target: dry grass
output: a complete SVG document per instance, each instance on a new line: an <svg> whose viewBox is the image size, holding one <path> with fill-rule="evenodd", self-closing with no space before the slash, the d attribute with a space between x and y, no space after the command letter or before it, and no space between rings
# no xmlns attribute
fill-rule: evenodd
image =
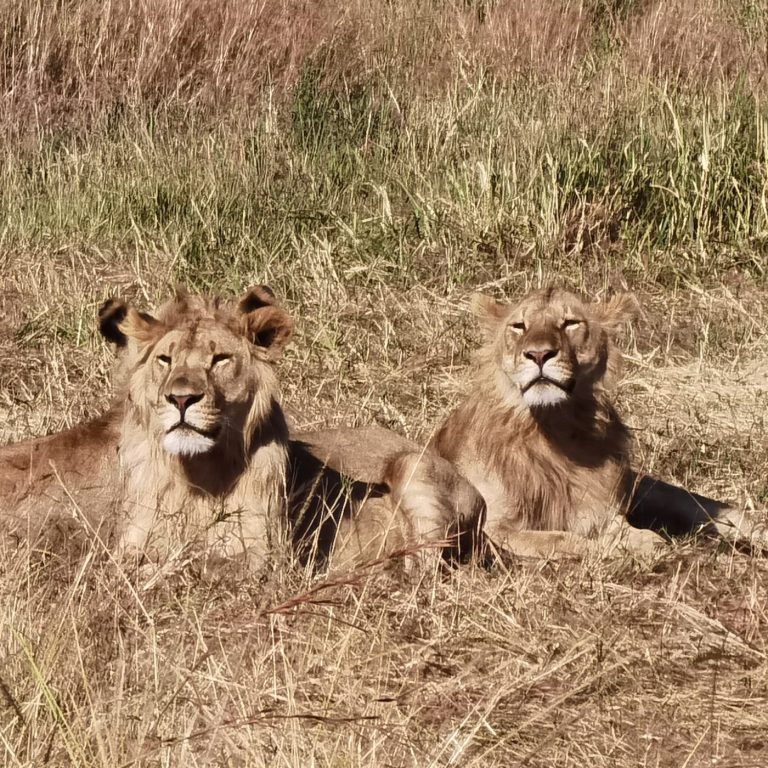
<svg viewBox="0 0 768 768"><path fill-rule="evenodd" d="M222 4L213 0L140 0L57 0L12 0L0 6L0 60L0 90L4 96L1 125L5 130L29 132L102 120L113 123L136 106L169 107L183 111L217 113L261 101L265 88L290 89L308 68L321 73L325 82L359 85L378 81L391 95L404 89L443 88L456 78L488 72L498 75L555 76L568 80L582 65L592 69L601 57L620 55L632 76L648 74L698 88L747 76L754 85L760 84L766 59L765 8L761 0L651 3L640 0L558 0L544 4L531 0L413 0L369 3L358 0L335 4L314 0L239 0Z"/></svg>
<svg viewBox="0 0 768 768"><path fill-rule="evenodd" d="M621 31L626 47L625 54L640 71L663 76L685 83L697 81L711 85L745 77L757 84L763 80L768 53L765 35L765 7L759 3L738 3L722 2L702 3L695 0L673 0L669 2L644 2L644 12L633 17Z"/></svg>
<svg viewBox="0 0 768 768"><path fill-rule="evenodd" d="M3 145L0 150L0 438L10 440L61 428L104 408L111 357L94 332L95 308L110 293L153 303L176 281L227 292L269 281L299 318L298 336L281 369L286 399L306 426L375 421L423 439L460 395L476 339L465 301L476 288L511 297L552 279L595 295L627 285L639 293L647 314L627 343L627 369L618 396L637 437L637 464L702 492L760 507L768 502L766 208L768 140L764 95L765 5L758 2L375 2L40 2L17 0L0 6ZM0 738L7 765L374 766L764 766L768 761L767 565L763 560L692 544L671 548L652 563L519 563L509 570L417 574L410 580L362 572L336 583L300 571L281 553L261 578L187 571L149 583L123 574L99 549L73 567L34 565L6 552L0 582Z"/></svg>

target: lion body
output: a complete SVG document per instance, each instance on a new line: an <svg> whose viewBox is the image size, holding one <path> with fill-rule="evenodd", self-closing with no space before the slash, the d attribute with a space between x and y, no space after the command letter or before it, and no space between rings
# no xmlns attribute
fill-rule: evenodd
<svg viewBox="0 0 768 768"><path fill-rule="evenodd" d="M432 447L441 456L456 464L464 475L480 492L487 504L486 532L494 539L505 538L511 533L523 530L563 530L590 537L603 526L606 519L622 509L628 490L626 434L620 422L600 424L599 430L577 420L552 424L546 433L526 418L493 405L480 395L455 410L433 439Z"/></svg>
<svg viewBox="0 0 768 768"><path fill-rule="evenodd" d="M590 303L569 292L551 289L533 292L516 305L503 304L480 295L474 305L486 338L478 354L477 374L469 396L444 420L431 441L431 449L454 464L484 497L488 511L485 530L491 540L505 548L525 555L586 554L595 540L600 554L623 550L644 553L657 549L664 536L700 533L719 536L764 550L764 526L750 521L741 510L631 470L631 444L629 432L614 407L610 392L620 362L614 339L617 330L636 312L636 300L630 295L620 295L605 303Z"/></svg>
<svg viewBox="0 0 768 768"><path fill-rule="evenodd" d="M75 522L62 538L92 540L93 532L124 556L135 555L157 562L201 552L208 559L243 555L255 566L263 563L276 538L287 531L302 562L321 560L341 568L404 551L408 563L423 552L455 552L459 545L472 548L484 505L478 493L446 461L406 450L373 456L369 472L357 461L358 477L345 474L346 463L323 454L318 442L291 439L279 401L279 388L272 364L291 332L292 321L275 303L271 292L255 288L238 303L183 294L160 308L155 318L116 301L102 308L101 330L120 350L115 405L104 418L52 436L0 449L0 498L5 503L4 532L30 533L36 547L54 548L51 518L42 510L53 486L61 490L49 506L50 515ZM347 456L360 454L371 441L357 443L352 429L344 441ZM72 514L68 502L89 514Z"/></svg>
<svg viewBox="0 0 768 768"><path fill-rule="evenodd" d="M481 522L492 540L520 554L584 553L587 539L623 539L632 548L654 547L657 537L626 525L626 513L636 524L678 535L708 528L733 539L753 537L740 513L721 503L629 470L630 439L607 394L618 358L610 337L629 309L626 301L593 307L568 294L536 294L527 306L529 358L506 327L526 322L525 311L485 299L478 305L487 336L472 394L443 422L427 451L379 426L290 435L278 399L279 389L271 364L290 332L290 321L263 290L239 303L185 296L166 305L155 319L115 302L104 306L101 332L121 347L114 404L106 415L60 433L0 448L0 515L4 534L44 550L76 547L93 540L160 559L197 547L218 555L247 554L262 563L276 532L284 523L301 560L319 558L344 565L374 559L398 551L418 553L421 548L461 557L477 549ZM247 373L227 388L209 379L216 365ZM183 409L192 422L177 436L172 416ZM226 338L240 351L213 364ZM578 320L585 326L567 332L562 322ZM532 360L548 379L537 384ZM171 379L181 386L174 392L165 387Z"/></svg>
<svg viewBox="0 0 768 768"><path fill-rule="evenodd" d="M612 341L613 332L632 310L632 300L624 297L609 305L590 305L568 292L549 290L532 293L517 305L504 305L482 296L475 302L487 339L479 354L477 375L468 398L441 424L430 445L440 456L454 463L485 499L487 507L486 533L493 541L506 548L528 552L532 532L557 532L556 537L539 536L543 547L583 549L585 540L621 532L643 549L654 546L658 537L648 531L629 530L624 515L634 480L629 468L630 436L607 394L619 357Z"/></svg>
<svg viewBox="0 0 768 768"><path fill-rule="evenodd" d="M128 338L123 359L125 407L120 437L119 458L122 483L121 499L126 523L120 546L158 559L196 543L208 552L225 557L245 551L262 560L269 545L269 518L285 497L285 467L287 459L287 426L277 401L279 390L267 347L246 337L261 330L247 324L274 321L290 326L287 316L267 302L239 313L228 304L216 299L184 295L162 306L152 321L128 310L120 325Z"/></svg>
<svg viewBox="0 0 768 768"><path fill-rule="evenodd" d="M106 541L113 535L117 519L117 489L119 485L117 454L120 430L120 413L111 410L105 415L52 435L27 440L0 448L0 518L3 536L15 542L26 541L36 550L78 552L95 536Z"/></svg>

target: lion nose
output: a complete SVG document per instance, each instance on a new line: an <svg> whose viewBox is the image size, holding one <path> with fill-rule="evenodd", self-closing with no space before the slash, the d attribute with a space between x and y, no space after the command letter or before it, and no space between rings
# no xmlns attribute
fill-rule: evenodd
<svg viewBox="0 0 768 768"><path fill-rule="evenodd" d="M203 394L170 394L166 396L167 401L173 404L179 411L182 419L183 419L186 411L190 406L202 400L203 398Z"/></svg>
<svg viewBox="0 0 768 768"><path fill-rule="evenodd" d="M535 362L541 370L547 361L557 356L557 350L550 348L545 348L543 349L528 349L523 352L525 358L529 359Z"/></svg>

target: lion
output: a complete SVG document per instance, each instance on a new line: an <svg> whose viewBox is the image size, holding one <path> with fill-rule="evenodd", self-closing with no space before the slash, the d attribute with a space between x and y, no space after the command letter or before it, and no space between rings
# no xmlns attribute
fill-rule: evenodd
<svg viewBox="0 0 768 768"><path fill-rule="evenodd" d="M733 538L750 538L753 534L737 510L648 477L638 478L630 468L631 442L629 430L619 415L610 394L621 356L614 342L618 331L638 313L638 302L632 294L620 294L605 302L588 302L573 293L553 287L532 292L516 304L507 304L479 294L472 299L486 341L478 353L477 375L469 396L445 419L430 441L430 449L454 464L480 492L487 505L485 532L499 547L523 555L584 554L596 545L603 554L621 549L640 554L654 551L664 540L660 534L690 533L703 529Z"/></svg>
<svg viewBox="0 0 768 768"><path fill-rule="evenodd" d="M485 512L484 500L449 461L454 461L488 496L494 513L486 528L494 538L525 554L553 554L557 551L584 552L587 535L610 532L615 543L622 531L643 548L658 543L656 536L626 526L625 511L634 524L676 535L713 528L731 538L748 534L738 514L724 504L646 476L636 476L628 467L629 438L606 394L619 357L613 346L614 331L636 311L632 297L618 297L606 305L572 304L583 309L582 323L603 319L602 327L588 325L593 344L579 350L582 361L589 348L599 365L572 363L581 376L559 392L541 391L542 397L561 400L531 407L506 373L512 353L500 345L521 328L502 329L514 309L484 297L475 302L489 336L480 372L482 386L442 425L428 450L382 427L350 428L289 434L287 444L274 378L268 375L290 334L290 321L267 288L259 287L238 302L181 296L160 309L156 319L112 300L101 309L100 331L119 348L114 401L105 415L60 433L0 448L0 502L5 530L41 540L41 548L51 548L51 537L72 546L84 531L108 543L116 530L121 549L169 550L175 535L176 550L193 539L189 532L202 527L221 552L253 549L261 560L268 545L265 538L244 541L266 523L275 485L285 482L286 494L271 511L287 519L299 557L359 561L401 545L418 551L419 543L447 535L451 545L439 550L447 558L483 551L484 536L478 530ZM235 485L248 482L253 436L262 431L230 429L236 422L223 420L233 444L213 446L224 434L213 435L205 422L214 411L193 412L197 403L186 400L180 405L195 418L187 433L157 440L161 432L145 433L145 457L154 450L177 484L170 491L167 483L142 500L148 488L135 485L138 477L162 479L146 461L135 466L147 472L133 473L130 458L142 455L132 450L125 410L133 408L128 376L166 362L137 356L138 347L174 322L191 329L198 320L215 329L217 317L231 333L242 335L248 306L265 327L243 348L250 353L254 345L268 390L273 391L262 427L276 436L275 460L260 508L239 508L224 486L230 475ZM524 425L540 438L529 445L550 451L535 414L543 415L544 426L558 413L569 415L566 425L592 413L598 428L589 433L590 466L567 439L551 486L571 505L546 509L548 487L541 457L520 449ZM242 445L239 461L223 473L205 474L207 487L200 487L193 466L216 466L211 458ZM587 503L577 484L592 470L600 481L597 506L571 523ZM499 460L520 454L522 463L513 465L521 484L499 482ZM196 501L180 514L168 514L166 499L189 493ZM179 410L177 401L144 402L144 409L165 408L165 420ZM589 402L590 381L595 405L573 414L575 403ZM516 515L505 515L504 493L510 494ZM610 450L598 449L601 435L612 438ZM526 470L541 481L539 488L527 484ZM215 523L207 516L205 498L216 510ZM566 526L566 530L544 530L545 525ZM567 477L574 463L578 482ZM486 421L474 421L474 412L486 416ZM596 462L602 450L608 460Z"/></svg>
<svg viewBox="0 0 768 768"><path fill-rule="evenodd" d="M236 301L181 292L152 315L113 299L100 310L100 331L119 348L115 402L104 418L51 437L3 449L0 491L24 486L25 509L41 498L39 487L47 482L46 463L65 489L74 488L82 499L97 486L99 504L109 490L113 491L107 508L118 508L111 525L96 523L97 503L77 506L90 530L98 529L113 540L119 558L158 563L199 552L212 561L243 556L255 567L265 563L282 529L287 529L300 561L344 567L403 553L409 566L427 552L438 552L447 559L467 557L475 544L485 505L476 490L440 457L400 452L376 470L381 482L362 482L337 471L315 456L311 439L291 439L279 398L280 392L274 365L292 334L293 322L267 287L257 285ZM66 451L77 445L78 460L67 458ZM38 530L53 528L47 521Z"/></svg>

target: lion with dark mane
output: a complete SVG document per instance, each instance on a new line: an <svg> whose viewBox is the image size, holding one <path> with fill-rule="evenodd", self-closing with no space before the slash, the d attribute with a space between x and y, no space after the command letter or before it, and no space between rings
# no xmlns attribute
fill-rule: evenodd
<svg viewBox="0 0 768 768"><path fill-rule="evenodd" d="M473 305L485 336L471 393L448 417L435 434L430 446L440 456L451 461L481 493L487 503L486 533L500 547L524 554L584 553L590 540L596 541L601 552L623 549L639 553L655 549L663 540L652 528L666 534L704 531L747 540L754 535L741 514L714 501L647 477L638 478L630 467L631 435L614 406L610 391L621 357L614 340L619 330L635 315L639 305L632 294L620 294L605 302L588 302L571 292L551 288L533 292L516 304L501 303L484 295L475 296ZM644 528L630 526L628 518Z"/></svg>

